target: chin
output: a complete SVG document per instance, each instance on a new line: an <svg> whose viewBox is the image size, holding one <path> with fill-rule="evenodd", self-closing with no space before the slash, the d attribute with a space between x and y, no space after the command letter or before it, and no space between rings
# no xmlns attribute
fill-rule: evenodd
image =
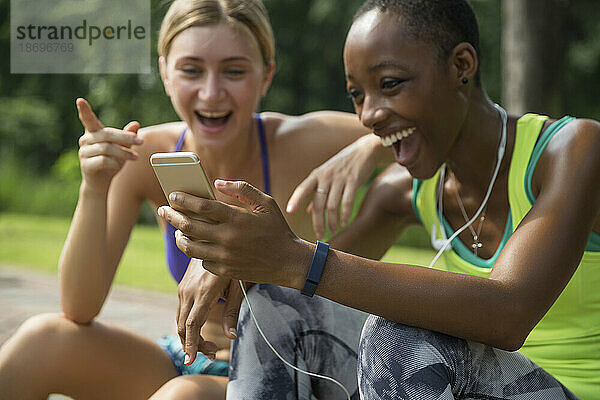
<svg viewBox="0 0 600 400"><path fill-rule="evenodd" d="M423 165L418 162L411 166L406 168L410 174L414 179L423 180L427 180L433 177L441 167L441 164L436 166L428 165Z"/></svg>

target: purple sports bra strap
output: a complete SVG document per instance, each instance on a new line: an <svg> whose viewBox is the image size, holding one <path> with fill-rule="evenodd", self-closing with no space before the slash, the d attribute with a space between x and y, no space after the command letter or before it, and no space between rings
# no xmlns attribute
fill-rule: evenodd
<svg viewBox="0 0 600 400"><path fill-rule="evenodd" d="M181 151L181 149L183 145L186 133L188 128L186 127L181 134L178 140L174 151L177 152Z"/></svg>

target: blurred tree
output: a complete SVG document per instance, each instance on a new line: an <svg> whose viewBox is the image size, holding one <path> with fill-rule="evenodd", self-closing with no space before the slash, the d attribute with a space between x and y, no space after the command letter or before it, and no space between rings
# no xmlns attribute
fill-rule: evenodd
<svg viewBox="0 0 600 400"><path fill-rule="evenodd" d="M597 39L600 34L600 24L596 16L600 10L600 3L596 0L503 0L502 5L502 54L503 102L509 111L518 114L529 111L542 112L555 116L560 116L565 113L596 118L600 116L598 79L600 75L600 44Z"/></svg>
<svg viewBox="0 0 600 400"><path fill-rule="evenodd" d="M109 126L122 126L132 119L137 119L144 126L178 119L164 91L157 70L155 45L161 20L170 2L162 0L151 0L152 54L152 73L140 75L34 75L10 74L10 0L0 0L0 52L5 56L0 58L0 158L9 152L18 153L17 160L26 161L26 166L39 174L46 174L61 154L77 147L77 139L82 131L74 106L75 98L87 97L102 120ZM352 16L363 0L264 0L274 28L277 50L277 68L273 84L260 109L295 114L326 108L351 111L351 104L346 97L342 56L343 44ZM545 61L529 71L533 79L544 80L543 90L551 89L553 94L536 96L536 99L551 99L551 107L527 106L529 110L540 110L600 118L600 41L599 2L595 0L505 0L501 3L507 8L510 2L522 4L538 2L537 15L559 12L559 22L553 26L552 34L536 35L537 44L531 47L531 52L538 52ZM493 100L500 101L502 83L500 71L501 0L470 0L479 19L482 42L482 74L485 86ZM534 16L521 22L535 30ZM506 75L502 78L507 85L514 85L516 81ZM504 57L507 62L518 63L522 57ZM518 45L526 37L515 37L513 41Z"/></svg>
<svg viewBox="0 0 600 400"><path fill-rule="evenodd" d="M527 111L544 112L557 115L560 111L560 94L559 77L564 69L565 57L569 36L564 34L567 20L566 6L567 2L563 0L505 0L502 4L503 27L502 42L503 68L503 102L510 113L521 114Z"/></svg>

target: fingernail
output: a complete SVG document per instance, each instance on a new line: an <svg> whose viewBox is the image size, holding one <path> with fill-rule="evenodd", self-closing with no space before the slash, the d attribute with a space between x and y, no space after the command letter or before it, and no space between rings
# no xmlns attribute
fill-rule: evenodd
<svg viewBox="0 0 600 400"><path fill-rule="evenodd" d="M190 357L188 354L185 354L184 364L185 362L185 364L189 364L191 358Z"/></svg>
<svg viewBox="0 0 600 400"><path fill-rule="evenodd" d="M220 187L222 188L226 186L227 184L227 182L223 180L218 179L214 181L215 188L216 187Z"/></svg>
<svg viewBox="0 0 600 400"><path fill-rule="evenodd" d="M139 145L143 143L143 140L141 138L137 137L135 137L133 141L135 145L136 144L138 144Z"/></svg>
<svg viewBox="0 0 600 400"><path fill-rule="evenodd" d="M165 211L163 206L162 206L158 208L157 213L160 217L164 218L165 214Z"/></svg>
<svg viewBox="0 0 600 400"><path fill-rule="evenodd" d="M175 193L173 192L169 194L169 199L174 202L177 202L179 200L179 196Z"/></svg>
<svg viewBox="0 0 600 400"><path fill-rule="evenodd" d="M292 211L292 206L288 204L286 208L286 212L289 213L293 212Z"/></svg>
<svg viewBox="0 0 600 400"><path fill-rule="evenodd" d="M237 330L235 328L231 328L230 327L229 332L233 337L234 335L234 338L237 338Z"/></svg>

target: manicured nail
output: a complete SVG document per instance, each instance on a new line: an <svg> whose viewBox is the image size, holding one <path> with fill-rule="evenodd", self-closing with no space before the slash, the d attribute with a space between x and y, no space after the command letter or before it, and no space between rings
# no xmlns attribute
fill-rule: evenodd
<svg viewBox="0 0 600 400"><path fill-rule="evenodd" d="M291 213L293 208L292 207L289 203L286 208L286 212L289 213Z"/></svg>
<svg viewBox="0 0 600 400"><path fill-rule="evenodd" d="M237 330L234 328L230 328L229 331L230 334L235 338L237 338Z"/></svg>
<svg viewBox="0 0 600 400"><path fill-rule="evenodd" d="M214 181L215 188L216 187L224 188L227 184L227 182L223 180L218 179Z"/></svg>
<svg viewBox="0 0 600 400"><path fill-rule="evenodd" d="M162 206L158 208L157 212L160 217L164 218L165 214L164 206Z"/></svg>
<svg viewBox="0 0 600 400"><path fill-rule="evenodd" d="M179 200L179 196L175 193L173 192L169 194L169 199L174 202L177 202Z"/></svg>
<svg viewBox="0 0 600 400"><path fill-rule="evenodd" d="M188 354L185 354L184 364L185 362L185 364L189 364L191 358L190 357Z"/></svg>

